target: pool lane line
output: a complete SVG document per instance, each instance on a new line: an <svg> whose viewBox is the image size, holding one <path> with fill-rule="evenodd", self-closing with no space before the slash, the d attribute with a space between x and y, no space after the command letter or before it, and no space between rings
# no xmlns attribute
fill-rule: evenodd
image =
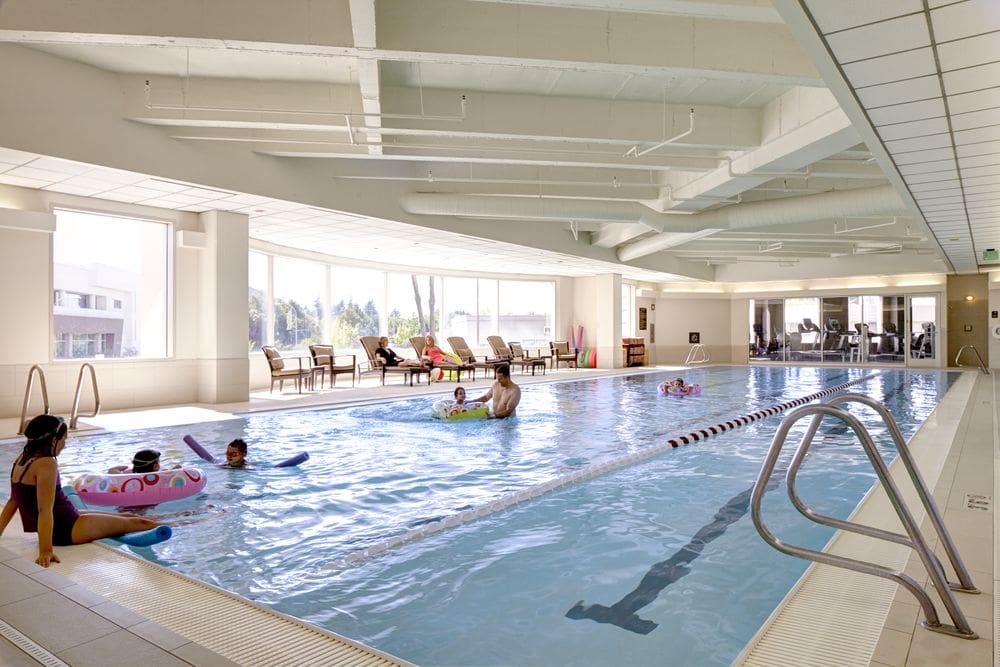
<svg viewBox="0 0 1000 667"><path fill-rule="evenodd" d="M729 430L733 430L759 420L874 378L876 374L870 374L860 378L839 384L803 397L771 406L717 425L687 434L598 465L594 465L546 482L506 495L474 508L434 521L379 542L363 550L354 552L323 566L324 570L338 570L357 565L370 558L380 556L387 551L425 538L449 528L456 527L499 512L565 486L586 480L641 461L683 444L700 441Z"/></svg>
<svg viewBox="0 0 1000 667"><path fill-rule="evenodd" d="M773 405L746 415L676 437L667 441L671 447L676 448L683 444L690 444L724 432L744 426L759 420L779 413L787 409L802 405L876 377L872 374L860 378L836 385L812 394L789 401Z"/></svg>

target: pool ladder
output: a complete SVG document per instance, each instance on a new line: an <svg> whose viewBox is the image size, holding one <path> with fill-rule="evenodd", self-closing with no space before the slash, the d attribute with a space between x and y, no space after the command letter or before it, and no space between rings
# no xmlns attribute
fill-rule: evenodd
<svg viewBox="0 0 1000 667"><path fill-rule="evenodd" d="M43 414L49 414L50 408L46 382L44 373L40 365L35 364L29 370L19 423L18 435L23 434L28 423L27 414L36 375L37 376L42 399ZM81 365L75 390L69 425L69 429L76 429L80 415L79 408L85 372L89 369L95 404L93 413L81 416L88 417L94 417L98 415L101 407L101 403L95 368L89 362Z"/></svg>
<svg viewBox="0 0 1000 667"><path fill-rule="evenodd" d="M694 344L691 348L684 364L687 365L704 363L708 363L710 360L710 356L703 344Z"/></svg>
<svg viewBox="0 0 1000 667"><path fill-rule="evenodd" d="M974 353L978 362L978 365L984 374L989 375L990 371L986 366L977 348L973 345L965 345L961 347L956 355L955 361L955 365L961 367L960 359L963 352L967 349L971 349Z"/></svg>
<svg viewBox="0 0 1000 667"><path fill-rule="evenodd" d="M784 418L773 439L751 494L751 513L754 525L764 541L783 553L892 580L912 593L922 608L925 618L922 625L929 630L967 639L977 638L951 592L980 593L973 583L945 526L931 494L916 468L906 442L896 422L884 405L866 396L854 392L834 396L822 403L803 406L791 412ZM820 514L808 508L798 495L795 488L796 476L824 416L837 418L853 430L865 451L890 501L906 531L904 535ZM775 537L764 523L761 514L761 503L764 493L774 484L770 480L789 431L798 421L810 416L812 420L785 473L788 496L795 508L808 519L821 524L908 546L917 552L954 625L947 625L940 622L932 600L916 581L902 572L871 563L785 543ZM948 582L941 562L931 549L900 493L868 430L854 415L836 404L855 402L871 407L880 415L887 426L899 455L957 576L960 583Z"/></svg>

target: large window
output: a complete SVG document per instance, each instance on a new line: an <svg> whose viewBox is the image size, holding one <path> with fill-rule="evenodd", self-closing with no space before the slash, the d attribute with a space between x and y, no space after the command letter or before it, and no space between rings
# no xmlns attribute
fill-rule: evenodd
<svg viewBox="0 0 1000 667"><path fill-rule="evenodd" d="M636 290L634 285L623 284L621 288L621 333L622 337L632 337L636 336L635 319L636 310L635 299Z"/></svg>
<svg viewBox="0 0 1000 667"><path fill-rule="evenodd" d="M279 349L300 349L310 344L319 344L323 342L323 327L326 274L326 265L318 263L282 257L273 257L274 321L274 344Z"/></svg>
<svg viewBox="0 0 1000 667"><path fill-rule="evenodd" d="M441 330L443 336L460 336L471 346L487 346L486 337L497 331L496 315L497 291L497 281L493 279L459 278L444 277L443 282L444 299L443 304L444 321Z"/></svg>
<svg viewBox="0 0 1000 667"><path fill-rule="evenodd" d="M385 274L381 271L351 267L332 266L331 271L331 291L332 331L329 339L336 348L342 350L352 349L361 350L360 336L379 335L382 331L385 288Z"/></svg>
<svg viewBox="0 0 1000 667"><path fill-rule="evenodd" d="M440 277L417 274L387 273L387 334L392 342L405 345L414 336L431 334L441 338L441 300L442 286ZM439 345L446 351L449 347L443 340L437 340Z"/></svg>
<svg viewBox="0 0 1000 667"><path fill-rule="evenodd" d="M169 254L170 226L164 223L56 209L57 229L54 235L53 266L53 359L146 357L161 358L168 356Z"/></svg>
<svg viewBox="0 0 1000 667"><path fill-rule="evenodd" d="M257 253L250 252L248 263L249 311L249 344L251 350L259 350L261 346L270 344L274 340L271 336L272 329L270 325L271 303L269 256Z"/></svg>
<svg viewBox="0 0 1000 667"><path fill-rule="evenodd" d="M499 334L506 342L519 341L523 347L538 347L547 346L550 340L554 316L555 290L554 283L546 281L520 281L500 280L499 285Z"/></svg>

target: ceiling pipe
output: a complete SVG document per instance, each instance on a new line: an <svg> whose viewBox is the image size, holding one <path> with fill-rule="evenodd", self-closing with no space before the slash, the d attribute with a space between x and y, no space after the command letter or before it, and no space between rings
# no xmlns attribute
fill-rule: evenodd
<svg viewBox="0 0 1000 667"><path fill-rule="evenodd" d="M694 108L689 110L689 129L684 132L656 144L639 152L639 145L634 145L623 154L623 157L633 156L637 158L670 144L693 133L694 129Z"/></svg>
<svg viewBox="0 0 1000 667"><path fill-rule="evenodd" d="M812 222L835 218L898 214L905 210L904 204L892 185L837 191L759 202L754 202L712 210L685 218L685 227L693 226L700 230L734 230L758 227ZM627 262L684 243L689 240L672 234L662 234L624 245L619 248L617 255L620 261ZM668 232L683 231L669 225Z"/></svg>

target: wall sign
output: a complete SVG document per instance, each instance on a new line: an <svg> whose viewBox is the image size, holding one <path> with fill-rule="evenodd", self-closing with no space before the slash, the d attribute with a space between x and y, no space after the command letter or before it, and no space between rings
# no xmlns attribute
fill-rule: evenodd
<svg viewBox="0 0 1000 667"><path fill-rule="evenodd" d="M689 332L689 344L700 344L700 332Z"/></svg>
<svg viewBox="0 0 1000 667"><path fill-rule="evenodd" d="M647 309L644 307L640 307L638 310L638 328L641 332L647 330Z"/></svg>

